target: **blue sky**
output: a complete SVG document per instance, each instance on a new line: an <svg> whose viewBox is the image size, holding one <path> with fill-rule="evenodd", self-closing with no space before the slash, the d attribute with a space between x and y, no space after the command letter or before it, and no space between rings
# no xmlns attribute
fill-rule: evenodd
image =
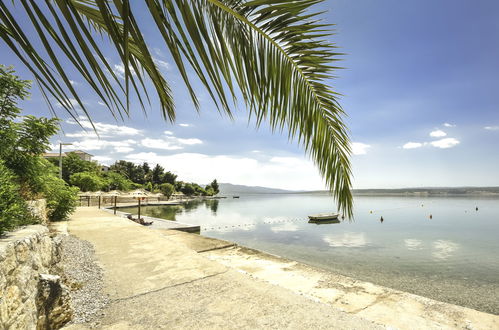
<svg viewBox="0 0 499 330"><path fill-rule="evenodd" d="M436 186L486 186L499 185L497 170L499 158L499 2L494 0L462 1L330 0L320 5L318 9L328 10L323 16L326 22L336 24L336 35L330 38L346 53L341 64L345 69L337 72L338 78L330 82L334 89L343 94L340 102L348 115L346 119L353 144L352 162L355 188L386 188ZM161 70L173 85L177 109L177 122L173 125L162 120L155 100L145 117L138 105L134 103L131 119L116 123L78 75L74 75L75 86L82 95L100 132L100 139L92 134L82 134L82 129L73 123L62 109L58 109L64 132L52 139L54 144L60 140L73 143L75 148L90 152L102 163L110 164L119 159L158 164L177 173L180 179L204 183L216 178L221 182L295 189L324 189L324 183L315 167L298 144L288 140L285 133L272 134L265 124L256 131L254 123L248 121L244 104L238 104L234 121L218 113L197 80L194 85L202 104L199 115L195 110L165 48L154 35L154 28L148 28L145 15L141 24L146 28L150 43ZM30 100L22 103L26 115L51 116L35 85ZM31 79L31 75L3 44L0 49L1 63L14 66L23 79ZM110 51L108 55L115 65L116 73L123 69L117 57Z"/></svg>

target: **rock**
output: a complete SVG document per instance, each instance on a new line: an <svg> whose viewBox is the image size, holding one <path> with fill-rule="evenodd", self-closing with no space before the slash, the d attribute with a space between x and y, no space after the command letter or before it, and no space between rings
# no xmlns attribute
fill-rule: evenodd
<svg viewBox="0 0 499 330"><path fill-rule="evenodd" d="M71 320L72 316L72 310L70 306L70 300L68 290L61 282L60 277L56 275L40 274L39 278L37 295L36 300L36 305L38 313L37 329L58 329Z"/></svg>

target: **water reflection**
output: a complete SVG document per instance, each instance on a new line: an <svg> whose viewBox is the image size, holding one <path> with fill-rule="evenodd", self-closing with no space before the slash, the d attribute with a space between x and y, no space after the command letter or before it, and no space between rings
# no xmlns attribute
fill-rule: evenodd
<svg viewBox="0 0 499 330"><path fill-rule="evenodd" d="M432 255L432 256L437 259L441 259L443 260L447 259L453 255L455 251L459 248L459 244L455 243L451 241L442 240L438 240L433 243L434 252L433 250Z"/></svg>
<svg viewBox="0 0 499 330"><path fill-rule="evenodd" d="M142 214L153 217L165 219L173 221L177 221L177 215L186 214L197 211L201 205L203 205L212 212L213 217L217 215L219 204L219 200L192 200L184 202L182 205L154 206L146 206L141 209ZM137 213L137 207L132 207L130 208L123 208L122 211L127 212L133 213Z"/></svg>
<svg viewBox="0 0 499 330"><path fill-rule="evenodd" d="M334 247L365 247L368 243L365 233L358 233L348 232L341 234L333 234L325 236L323 239L329 246Z"/></svg>
<svg viewBox="0 0 499 330"><path fill-rule="evenodd" d="M421 250L423 249L422 244L423 243L421 240L415 239L405 239L404 242L408 250L416 251L417 250Z"/></svg>
<svg viewBox="0 0 499 330"><path fill-rule="evenodd" d="M291 232L298 231L299 227L295 224L291 223L286 223L276 226L270 227L270 230L274 232Z"/></svg>
<svg viewBox="0 0 499 330"><path fill-rule="evenodd" d="M213 215L216 215L218 210L219 202L220 201L215 199L213 200L206 200L205 203L206 206L209 207L212 212Z"/></svg>

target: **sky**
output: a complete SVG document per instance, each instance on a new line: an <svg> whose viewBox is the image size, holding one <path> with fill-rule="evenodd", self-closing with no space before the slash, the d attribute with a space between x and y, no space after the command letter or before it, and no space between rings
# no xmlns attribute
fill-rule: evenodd
<svg viewBox="0 0 499 330"><path fill-rule="evenodd" d="M432 0L408 1L386 0L326 0L315 9L327 11L322 16L324 22L335 24L335 35L329 38L345 53L340 64L344 69L335 72L337 78L329 82L333 89L342 94L340 102L346 113L345 117L352 143L353 188L384 188L458 186L499 186L499 138L499 2L495 0ZM266 124L256 129L242 102L235 107L233 120L219 114L199 82L194 79L194 88L200 100L200 113L195 110L165 45L154 37L156 32L145 13L138 17L158 66L173 87L178 119L172 124L162 119L157 100L153 100L145 115L137 103L132 103L132 115L123 121L115 121L78 74L71 75L73 83L90 111L100 136L93 134L88 120L81 120L84 130L72 120L60 106L55 106L63 131L51 140L55 147L60 141L74 145L64 147L64 151L78 149L91 153L98 162L109 165L120 159L141 163L158 164L176 173L181 180L202 183L209 183L215 178L220 182L271 187L295 190L318 190L326 187L318 171L297 141L289 141L286 132L272 133ZM50 112L35 84L31 99L20 104L26 114L51 117ZM13 66L23 79L32 79L32 75L3 43L0 47L0 63ZM115 72L123 74L123 66L116 55L110 51L106 55L111 59ZM74 73L68 65L68 75ZM109 45L105 38L101 44Z"/></svg>

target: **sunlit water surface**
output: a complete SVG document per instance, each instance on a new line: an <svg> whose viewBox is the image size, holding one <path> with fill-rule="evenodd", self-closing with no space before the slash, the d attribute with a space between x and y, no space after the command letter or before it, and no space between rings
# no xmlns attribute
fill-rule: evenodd
<svg viewBox="0 0 499 330"><path fill-rule="evenodd" d="M245 195L238 199L229 198L220 200L194 201L181 206L150 206L142 208L142 213L150 216L192 224L200 225L202 235L228 240L246 246L282 256L359 279L499 315L499 200L490 198L439 197L435 198L413 197L355 197L355 217L353 221L344 221L338 224L313 224L307 222L307 214L335 211L331 197L323 195L294 194L290 195ZM136 213L136 208L122 210Z"/></svg>

